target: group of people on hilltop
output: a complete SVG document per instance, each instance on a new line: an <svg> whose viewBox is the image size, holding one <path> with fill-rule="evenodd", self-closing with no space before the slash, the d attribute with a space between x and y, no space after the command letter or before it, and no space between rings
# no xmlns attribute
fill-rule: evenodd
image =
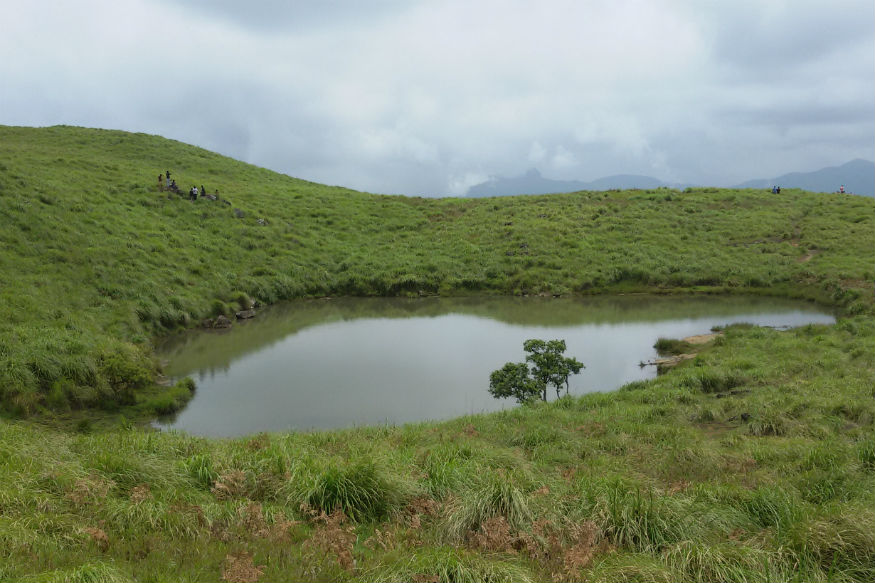
<svg viewBox="0 0 875 583"><path fill-rule="evenodd" d="M171 173L168 169L164 174L158 174L158 186L160 192L166 190L178 194L182 194L174 179L171 179ZM189 191L189 199L193 201L197 200L199 196L211 200L218 200L218 190L216 190L214 194L208 194L204 186L202 184L199 190L197 186L193 185Z"/></svg>

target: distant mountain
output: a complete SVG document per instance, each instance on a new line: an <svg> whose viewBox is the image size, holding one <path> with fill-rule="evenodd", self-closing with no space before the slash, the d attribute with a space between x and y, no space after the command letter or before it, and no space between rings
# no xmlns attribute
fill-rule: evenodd
<svg viewBox="0 0 875 583"><path fill-rule="evenodd" d="M590 182L553 180L543 177L538 170L533 168L529 170L522 176L509 178L501 177L494 177L488 181L473 186L468 189L466 196L473 198L527 194L543 194L582 191L583 190L598 190L644 188L654 188L670 185L652 177L635 175L617 175L601 178Z"/></svg>
<svg viewBox="0 0 875 583"><path fill-rule="evenodd" d="M804 173L800 172L789 173L775 178L751 180L735 186L735 188L769 188L775 184L784 188L798 188L813 192L837 192L843 184L846 192L868 196L875 196L875 163L861 159L857 159L840 166L824 168L816 171Z"/></svg>
<svg viewBox="0 0 875 583"><path fill-rule="evenodd" d="M510 178L497 176L485 182L473 186L468 189L466 196L473 198L527 194L542 194L571 192L587 190L630 189L636 188L651 189L660 187L685 188L689 184L671 184L649 176L633 175L617 175L601 178L590 182L553 180L542 176L537 169L530 169L524 175ZM861 159L857 159L840 166L827 168L807 173L795 172L772 178L751 180L734 186L731 188L771 188L774 184L785 188L797 188L814 192L836 192L842 184L847 192L868 196L875 196L875 163Z"/></svg>

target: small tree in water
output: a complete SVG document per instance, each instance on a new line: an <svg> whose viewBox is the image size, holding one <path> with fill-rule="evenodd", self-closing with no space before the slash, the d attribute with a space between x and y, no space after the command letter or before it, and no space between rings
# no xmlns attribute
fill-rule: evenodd
<svg viewBox="0 0 875 583"><path fill-rule="evenodd" d="M558 399L563 384L568 395L570 375L579 373L585 366L575 358L563 357L567 345L564 340L543 340L532 339L524 341L524 350L528 353L525 363L506 363L504 367L491 373L489 392L496 398L514 397L519 403L529 402L539 398L547 402L547 388L550 384L555 388ZM527 363L532 364L531 369Z"/></svg>

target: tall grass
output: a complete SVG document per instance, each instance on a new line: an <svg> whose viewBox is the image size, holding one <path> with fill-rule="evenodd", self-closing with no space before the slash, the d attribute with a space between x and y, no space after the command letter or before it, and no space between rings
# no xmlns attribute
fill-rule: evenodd
<svg viewBox="0 0 875 583"><path fill-rule="evenodd" d="M787 191L781 195L713 189L637 191L477 200L386 197L306 183L159 137L73 128L0 128L0 135L0 401L4 412L32 419L0 421L0 579L31 581L213 581L246 577L260 580L581 581L871 581L875 576L873 473L875 469L875 325L872 320L873 200ZM95 408L149 416L181 406L193 391L189 383L157 389L150 345L155 336L260 302L332 294L380 295L597 293L604 291L751 292L819 300L842 311L840 323L782 332L750 326L728 326L722 338L670 373L611 392L439 423L211 440L123 424L100 424ZM184 201L152 188L157 172L169 167L178 177L218 188L231 205ZM81 421L80 433L42 425L54 417Z"/></svg>

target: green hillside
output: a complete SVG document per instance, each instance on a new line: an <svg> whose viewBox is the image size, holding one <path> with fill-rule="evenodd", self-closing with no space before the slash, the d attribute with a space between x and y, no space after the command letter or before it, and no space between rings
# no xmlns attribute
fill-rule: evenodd
<svg viewBox="0 0 875 583"><path fill-rule="evenodd" d="M777 196L761 190L619 191L465 200L372 195L298 180L157 136L66 127L40 129L0 127L0 473L0 580L45 581L544 581L868 581L875 578L875 327L872 322L875 260L875 199L784 190ZM160 335L258 302L331 295L593 294L631 291L663 293L753 293L813 299L838 309L839 323L784 332L736 325L669 374L619 390L447 422L305 434L266 434L233 440L210 440L134 426L126 421L95 431L103 409L140 419L184 402L189 386L158 387L150 345ZM167 169L185 192L194 184L219 193L219 200L194 200L157 190L157 175ZM80 421L76 432L56 423L72 415Z"/></svg>
<svg viewBox="0 0 875 583"><path fill-rule="evenodd" d="M153 375L148 359L150 338L175 327L195 325L204 318L235 310L244 296L268 303L283 299L325 295L510 294L566 294L635 289L709 289L794 294L850 304L858 297L872 298L873 201L788 191L778 196L756 191L637 191L478 200L414 198L372 195L301 181L173 141L147 135L64 127L42 129L1 127L0 132L0 219L2 290L0 294L0 384L4 409L20 414L60 408L130 403ZM192 184L219 191L219 201L192 201L157 191L157 175L169 169L186 193Z"/></svg>

